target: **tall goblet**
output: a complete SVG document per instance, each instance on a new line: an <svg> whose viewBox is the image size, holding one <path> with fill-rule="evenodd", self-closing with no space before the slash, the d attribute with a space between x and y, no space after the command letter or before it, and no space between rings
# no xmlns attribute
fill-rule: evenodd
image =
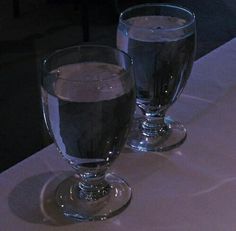
<svg viewBox="0 0 236 231"><path fill-rule="evenodd" d="M43 61L43 73L41 81L42 97L44 116L48 129L59 151L63 156L75 170L75 174L64 181L58 186L56 194L56 200L63 211L65 216L79 220L102 220L120 212L127 206L130 201L131 195L131 190L127 183L116 175L106 173L106 171L112 163L118 156L126 140L129 128L132 122L133 114L135 106L135 91L134 82L132 74L132 62L129 56L123 52L106 46L83 45L63 49L55 52Z"/></svg>
<svg viewBox="0 0 236 231"><path fill-rule="evenodd" d="M133 58L134 64L134 71L137 95L137 105L144 116L136 116L130 135L128 139L128 144L135 149L142 151L166 151L178 146L186 139L186 130L182 124L165 116L167 110L178 98L185 86L191 71L195 53L195 40L196 35L195 30L195 17L193 13L184 8L168 4L144 4L137 5L127 9L121 13L117 30L117 47L126 52Z"/></svg>

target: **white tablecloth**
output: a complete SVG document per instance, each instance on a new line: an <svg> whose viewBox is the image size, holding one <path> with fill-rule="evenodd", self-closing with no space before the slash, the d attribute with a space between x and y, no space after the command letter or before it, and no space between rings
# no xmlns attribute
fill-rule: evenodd
<svg viewBox="0 0 236 231"><path fill-rule="evenodd" d="M135 153L126 148L110 170L127 179L133 190L133 198L127 209L120 214L104 221L74 223L64 220L58 211L55 202L51 199L54 187L64 174L71 169L56 151L55 146L51 145L9 169L0 175L0 231L7 231L23 230L28 231L48 230L79 231L87 230L143 231L236 231L236 226L236 39L234 39L195 62L193 70L185 91L169 112L172 116L183 122L188 130L188 138L182 146L169 152L161 153Z"/></svg>

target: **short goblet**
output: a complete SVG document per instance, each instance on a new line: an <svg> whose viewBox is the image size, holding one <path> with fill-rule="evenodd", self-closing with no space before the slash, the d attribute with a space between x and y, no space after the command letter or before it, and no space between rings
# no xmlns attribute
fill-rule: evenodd
<svg viewBox="0 0 236 231"><path fill-rule="evenodd" d="M183 143L186 137L186 129L182 124L165 115L169 107L176 101L183 90L189 77L194 59L195 51L195 40L196 35L195 30L195 17L193 13L185 8L169 4L144 4L131 7L121 13L117 30L117 47L126 52L133 58L134 64L134 73L136 85L137 97L137 105L143 115L139 117L137 112L136 117L128 139L128 144L133 148L142 151L167 151Z"/></svg>
<svg viewBox="0 0 236 231"><path fill-rule="evenodd" d="M56 194L56 199L63 212L66 217L73 218L77 220L102 220L112 216L120 212L129 204L131 197L131 189L125 181L117 176L106 172L112 163L118 156L126 140L129 129L132 121L135 105L135 88L132 73L132 61L128 55L123 52L113 48L105 46L89 45L81 45L67 48L55 51L52 55L48 56L43 62L41 84L42 100L44 116L47 127L59 151L65 159L72 167L75 171L75 174L65 180L58 186Z"/></svg>

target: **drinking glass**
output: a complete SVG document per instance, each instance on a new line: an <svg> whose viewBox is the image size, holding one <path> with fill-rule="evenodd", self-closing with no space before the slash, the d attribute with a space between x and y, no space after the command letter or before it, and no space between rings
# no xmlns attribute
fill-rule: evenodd
<svg viewBox="0 0 236 231"><path fill-rule="evenodd" d="M195 40L196 35L195 30L195 17L193 13L186 9L181 7L169 4L143 4L131 7L127 9L120 14L119 23L117 30L117 47L130 55L134 62L134 73L136 85L137 98L136 102L141 115L140 117L136 111L134 122L127 143L133 148L142 151L166 151L178 146L186 139L186 130L182 124L176 121L172 120L169 116L165 116L167 110L177 99L183 90L191 71L195 53Z"/></svg>
<svg viewBox="0 0 236 231"><path fill-rule="evenodd" d="M67 162L75 169L75 174L65 180L58 186L56 194L56 199L65 216L79 220L102 220L112 216L120 212L129 204L131 197L131 189L127 183L117 176L106 172L109 167L118 156L126 140L127 136L132 120L135 107L135 86L132 73L132 61L128 55L123 52L111 47L91 45L82 45L58 50L43 61L41 84L42 100L44 116L47 127L59 151Z"/></svg>

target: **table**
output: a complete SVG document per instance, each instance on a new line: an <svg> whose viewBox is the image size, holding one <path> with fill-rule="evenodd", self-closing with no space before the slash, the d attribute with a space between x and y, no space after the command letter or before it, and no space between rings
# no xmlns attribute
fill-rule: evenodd
<svg viewBox="0 0 236 231"><path fill-rule="evenodd" d="M4 172L0 176L0 230L9 231L17 230L32 231L42 230L47 231L53 230L73 231L106 230L121 231L125 230L171 231L236 231L236 225L236 114L236 38L235 38L195 62L192 73L186 88L181 96L169 113L185 124L188 130L188 137L182 146L169 152L161 153L148 153L132 152L129 148L124 148L123 152L114 164L111 170L126 179L133 188L133 198L127 209L120 214L104 221L74 223L63 219L52 199L52 193L53 189L63 174L71 171L70 167L63 161L53 145L47 147Z"/></svg>

